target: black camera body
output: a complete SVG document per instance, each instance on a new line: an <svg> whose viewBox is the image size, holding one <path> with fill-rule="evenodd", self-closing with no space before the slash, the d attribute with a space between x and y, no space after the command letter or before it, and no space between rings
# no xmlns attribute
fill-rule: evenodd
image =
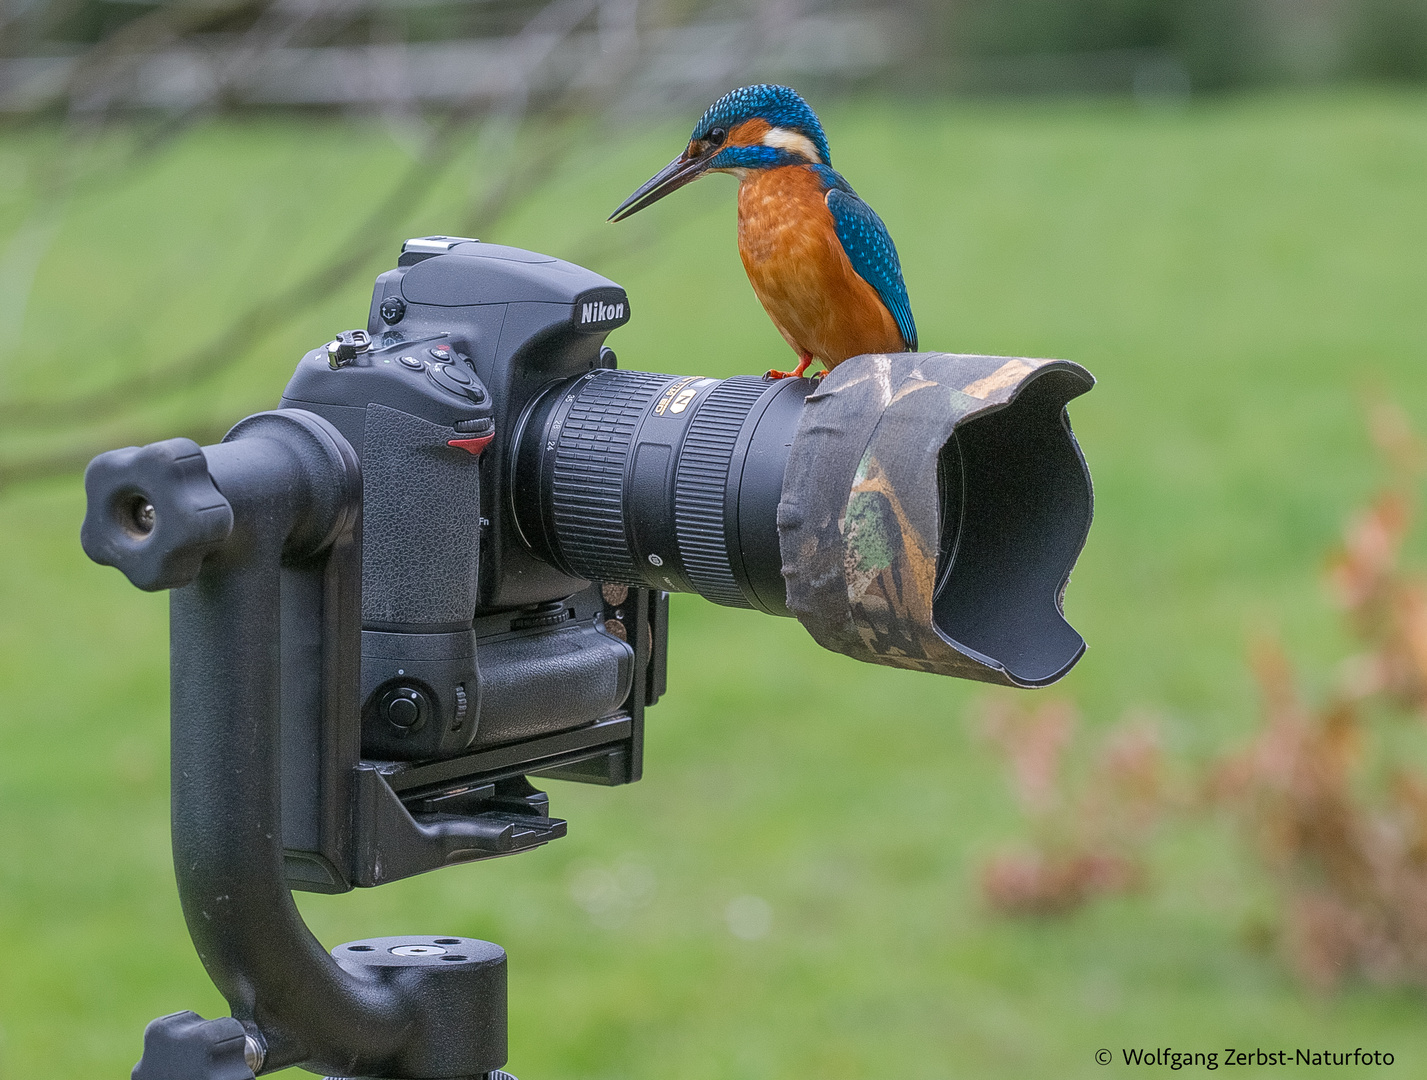
<svg viewBox="0 0 1427 1080"><path fill-rule="evenodd" d="M367 330L349 331L304 356L282 397L281 408L310 412L330 422L358 454L362 478L361 559L360 754L386 809L349 832L356 849L341 851L321 842L323 803L343 804L342 795L289 765L283 787L288 879L295 888L338 891L432 868L382 844L383 818L437 827L461 817L485 822L499 837L493 848L466 847L462 859L512 853L563 834L563 822L547 819L545 798L523 779L531 775L610 785L636 781L641 774L644 712L665 689L668 592L642 585L584 580L532 556L515 519L521 477L513 467L513 441L534 399L581 376L615 366L604 336L630 318L624 289L582 267L527 251L457 238L431 237L406 242L397 267L377 278ZM295 764L318 756L295 746L284 757ZM304 729L297 717L283 726L286 740ZM430 856L450 859L450 846L439 845ZM383 785L399 798L400 810L379 789Z"/></svg>
<svg viewBox="0 0 1427 1080"><path fill-rule="evenodd" d="M282 398L281 407L309 410L332 423L358 453L363 473L362 572L362 744L365 757L410 761L449 757L576 727L617 711L634 693L635 658L630 639L640 617L648 624L646 678L638 696L646 706L658 698L665 669L667 597L621 588L601 589L534 558L516 534L509 467L511 434L532 399L552 384L614 363L604 335L628 320L629 303L621 287L581 267L517 249L439 236L406 243L398 267L378 277L367 330L350 332L304 356ZM608 783L638 778L637 741L622 766L602 774Z"/></svg>

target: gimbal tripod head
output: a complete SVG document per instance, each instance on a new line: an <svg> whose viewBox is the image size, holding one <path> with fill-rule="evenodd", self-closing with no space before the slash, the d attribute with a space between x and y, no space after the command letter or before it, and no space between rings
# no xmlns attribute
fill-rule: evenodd
<svg viewBox="0 0 1427 1080"><path fill-rule="evenodd" d="M191 937L233 1017L208 1022L184 1012L151 1023L134 1080L243 1080L294 1064L333 1076L407 1080L496 1080L507 1058L505 954L497 945L455 936L376 938L323 949L303 923L289 890L337 892L542 845L565 834L531 777L617 785L641 777L645 710L665 692L668 591L695 591L718 603L799 618L820 644L865 661L1026 687L1053 683L1077 661L1085 645L1061 614L1060 597L1091 522L1090 479L1066 418L1065 403L1093 385L1087 372L1067 362L926 353L853 358L822 380L707 379L616 370L604 336L628 319L628 299L615 283L544 255L454 238L409 240L397 267L378 278L366 330L348 331L302 359L278 409L244 418L214 447L179 438L100 455L88 469L84 550L146 590L171 589L173 846L179 891Z"/></svg>

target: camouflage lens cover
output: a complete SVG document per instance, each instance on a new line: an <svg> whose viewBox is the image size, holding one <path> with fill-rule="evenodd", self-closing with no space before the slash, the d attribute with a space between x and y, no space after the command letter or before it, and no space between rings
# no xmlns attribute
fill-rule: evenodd
<svg viewBox="0 0 1427 1080"><path fill-rule="evenodd" d="M1047 685L1063 676L1082 655L1086 644L1062 615L1063 591L1090 527L1093 503L1090 476L1066 416L1065 404L1095 384L1087 370L1067 361L925 353L854 357L833 369L807 399L789 457L778 514L778 532L789 609L822 646L867 662L1023 687Z"/></svg>

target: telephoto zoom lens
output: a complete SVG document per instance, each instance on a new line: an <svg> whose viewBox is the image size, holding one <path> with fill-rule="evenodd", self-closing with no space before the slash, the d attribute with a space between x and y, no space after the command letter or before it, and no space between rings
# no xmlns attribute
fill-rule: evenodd
<svg viewBox="0 0 1427 1080"><path fill-rule="evenodd" d="M549 387L523 414L512 457L513 514L526 544L542 558L575 577L699 594L716 603L788 616L777 529L777 513L786 465L805 397L817 386L810 380L741 376L724 380L601 369Z"/></svg>

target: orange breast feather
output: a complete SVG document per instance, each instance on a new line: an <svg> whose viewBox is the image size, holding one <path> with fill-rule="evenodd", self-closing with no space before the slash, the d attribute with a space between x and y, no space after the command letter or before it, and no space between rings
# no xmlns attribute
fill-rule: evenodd
<svg viewBox="0 0 1427 1080"><path fill-rule="evenodd" d="M738 235L740 255L756 295L783 336L798 353L805 351L831 368L851 356L869 353L904 351L905 345L895 321L874 288L855 272L840 244L818 177L805 167L792 166L752 173L740 184Z"/></svg>

